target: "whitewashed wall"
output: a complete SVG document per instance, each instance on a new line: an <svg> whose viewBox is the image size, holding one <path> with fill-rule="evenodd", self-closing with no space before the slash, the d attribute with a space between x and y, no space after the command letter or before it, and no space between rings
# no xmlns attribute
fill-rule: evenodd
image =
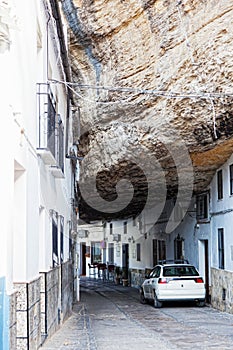
<svg viewBox="0 0 233 350"><path fill-rule="evenodd" d="M233 258L232 254L233 250L233 227L232 223L233 217L233 197L230 193L230 184L229 169L229 165L233 164L233 154L228 160L219 170L222 169L223 173L223 199L219 200L217 198L217 177L216 173L212 181L210 186L212 195L210 212L211 216L212 247L212 266L218 268L218 228L224 228L224 239L225 261L225 269L233 272Z"/></svg>
<svg viewBox="0 0 233 350"><path fill-rule="evenodd" d="M10 45L0 53L0 68L1 80L0 84L1 100L1 114L4 119L4 128L1 128L1 141L0 158L3 165L1 175L1 196L2 204L1 209L2 223L1 238L3 250L0 267L0 275L6 275L11 289L12 282L29 281L38 276L40 270L48 270L51 266L51 233L49 212L51 208L64 217L64 257L66 261L69 257L69 244L68 240L71 217L71 199L73 195L73 185L71 171L70 160L65 159L65 179L58 179L53 176L48 165L44 164L37 153L38 118L37 111L37 90L36 83L47 82L47 67L49 67L50 78L61 80L65 80L60 63L59 51L54 52L54 44L58 44L58 40L49 35L49 48L47 53L47 37L46 32L47 20L43 6L43 1L33 1L23 0L10 2L11 6L12 25L9 31ZM53 86L53 92L57 96L58 111L65 126L67 110L66 91L62 85L57 84ZM70 119L69 139L68 144L72 146L72 124Z"/></svg>

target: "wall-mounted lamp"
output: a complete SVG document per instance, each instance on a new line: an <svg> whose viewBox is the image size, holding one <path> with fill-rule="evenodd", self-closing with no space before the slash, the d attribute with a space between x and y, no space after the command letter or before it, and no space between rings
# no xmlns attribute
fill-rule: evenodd
<svg viewBox="0 0 233 350"><path fill-rule="evenodd" d="M135 243L134 237L132 236L128 238L128 242L131 243L129 242Z"/></svg>

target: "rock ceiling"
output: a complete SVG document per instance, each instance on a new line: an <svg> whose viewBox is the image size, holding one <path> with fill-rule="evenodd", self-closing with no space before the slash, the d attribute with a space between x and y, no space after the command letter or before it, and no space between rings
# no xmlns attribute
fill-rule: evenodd
<svg viewBox="0 0 233 350"><path fill-rule="evenodd" d="M217 168L223 164L232 153L233 139L232 97L233 65L233 1L205 0L148 0L62 0L62 7L70 28L69 50L76 107L74 127L75 140L79 148L79 154L84 156L81 166L80 179L80 216L87 219L117 217L137 215L145 204L150 190L160 201L165 196L176 197L180 187L196 193L206 189ZM121 202L117 201L117 186L122 178L129 179L135 191L126 184L122 183ZM97 189L92 188L95 179ZM114 209L111 200L116 203Z"/></svg>

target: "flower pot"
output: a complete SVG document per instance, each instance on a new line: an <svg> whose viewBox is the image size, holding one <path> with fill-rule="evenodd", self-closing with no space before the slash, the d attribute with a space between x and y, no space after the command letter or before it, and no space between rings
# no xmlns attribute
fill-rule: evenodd
<svg viewBox="0 0 233 350"><path fill-rule="evenodd" d="M123 286L128 286L128 279L122 279L122 282Z"/></svg>
<svg viewBox="0 0 233 350"><path fill-rule="evenodd" d="M119 285L120 283L120 277L115 277L115 284Z"/></svg>

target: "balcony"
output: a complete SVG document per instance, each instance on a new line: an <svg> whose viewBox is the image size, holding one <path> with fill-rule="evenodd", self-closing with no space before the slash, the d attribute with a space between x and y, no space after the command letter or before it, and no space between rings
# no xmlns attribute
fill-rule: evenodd
<svg viewBox="0 0 233 350"><path fill-rule="evenodd" d="M41 157L44 163L50 166L51 171L54 176L60 178L64 177L64 129L61 117L57 112L57 104L49 85L47 84L38 84L38 90L37 94L38 98L38 139L37 152Z"/></svg>

